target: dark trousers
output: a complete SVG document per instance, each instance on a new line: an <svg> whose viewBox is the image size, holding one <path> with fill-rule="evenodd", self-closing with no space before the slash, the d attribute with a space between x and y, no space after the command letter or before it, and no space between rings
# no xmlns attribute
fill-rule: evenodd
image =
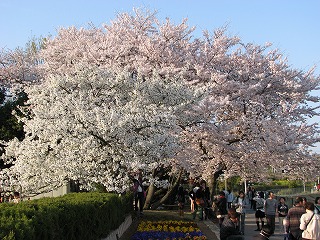
<svg viewBox="0 0 320 240"><path fill-rule="evenodd" d="M290 232L290 236L291 238L289 239L296 240L301 240L302 238L302 231L300 230L296 230L298 231L292 231Z"/></svg>
<svg viewBox="0 0 320 240"><path fill-rule="evenodd" d="M239 235L233 235L229 236L225 239L228 240L242 240L245 238L243 236Z"/></svg>
<svg viewBox="0 0 320 240"><path fill-rule="evenodd" d="M271 227L271 234L274 234L275 228L275 215L266 215L267 224Z"/></svg>
<svg viewBox="0 0 320 240"><path fill-rule="evenodd" d="M143 212L144 200L144 193L142 192L137 192L135 195L135 211L139 211L138 210L141 212ZM138 201L139 203L139 209L138 206Z"/></svg>

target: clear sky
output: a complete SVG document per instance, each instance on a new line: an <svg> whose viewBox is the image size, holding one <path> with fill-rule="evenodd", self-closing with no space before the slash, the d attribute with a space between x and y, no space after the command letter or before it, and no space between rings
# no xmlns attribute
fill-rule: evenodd
<svg viewBox="0 0 320 240"><path fill-rule="evenodd" d="M314 0L305 1L301 0L209 0L124 0L53 0L49 1L43 0L0 0L0 48L6 48L13 49L19 46L24 47L30 38L50 35L55 36L59 28L72 26L81 27L87 27L90 22L99 27L104 23L109 24L111 20L115 19L117 14L123 12L132 12L132 8L144 8L157 11L159 20L168 17L176 23L180 23L182 19L188 18L189 26L196 26L195 36L200 36L202 29L211 31L227 24L229 35L238 35L245 42L252 42L258 44L263 44L270 41L275 48L279 48L288 59L289 63L292 67L306 71L313 65L317 65L316 74L320 76L320 0Z"/></svg>

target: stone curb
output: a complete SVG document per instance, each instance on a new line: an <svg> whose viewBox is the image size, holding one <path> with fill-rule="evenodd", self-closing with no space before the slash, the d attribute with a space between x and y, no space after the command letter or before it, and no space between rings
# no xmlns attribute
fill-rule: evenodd
<svg viewBox="0 0 320 240"><path fill-rule="evenodd" d="M132 218L130 214L129 216L127 216L125 220L117 229L113 231L105 238L101 239L102 240L118 240L123 234L131 225L132 223Z"/></svg>

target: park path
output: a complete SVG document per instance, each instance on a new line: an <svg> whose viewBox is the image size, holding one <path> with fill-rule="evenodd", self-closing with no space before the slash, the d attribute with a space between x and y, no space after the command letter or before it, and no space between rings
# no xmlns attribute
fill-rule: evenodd
<svg viewBox="0 0 320 240"><path fill-rule="evenodd" d="M245 239L248 240L252 240L256 239L256 236L260 234L258 233L260 232L254 231L257 227L255 219L255 211L250 209L246 215L245 228ZM275 234L269 238L271 239L269 240L283 240L284 238L284 230L280 231L279 222L277 216L276 218L276 223Z"/></svg>
<svg viewBox="0 0 320 240"><path fill-rule="evenodd" d="M162 211L158 211L146 210L145 215L140 218L134 219L131 225L128 230L124 233L125 234L118 239L121 240L130 240L131 237L136 231L139 221L143 219L148 220L182 220L178 216L177 210ZM219 229L218 224L210 220L201 221L195 220L201 230L207 237L208 240L219 240ZM245 225L246 223L245 232L245 240L255 240L259 234L259 232L253 231L256 229L255 216L255 211L251 209L247 213L246 218ZM270 237L270 240L284 240L283 232L279 228L279 223L276 217L276 227L275 234ZM182 219L192 221L192 215L189 208L186 207L185 217ZM319 195L319 194L315 195L306 195L308 201L314 202L315 197ZM292 204L294 200L293 197L287 199L287 202L290 208Z"/></svg>
<svg viewBox="0 0 320 240"><path fill-rule="evenodd" d="M171 220L182 220L178 216L178 212L173 210L171 211L152 211L146 210L145 215L140 218L135 219L132 223L130 227L125 233L119 240L130 240L131 236L136 232L137 227L140 220L164 220L162 219ZM196 219L196 222L201 231L206 235L208 240L220 240L219 228L218 224L210 220L200 221ZM256 227L255 218L255 214L254 210L248 210L246 215L245 226L245 231L244 240L255 240L259 234L259 232L255 231ZM276 230L274 235L270 237L270 240L283 240L283 232L279 230L279 226L278 219L276 219ZM183 220L191 220L192 216L190 212L187 211Z"/></svg>
<svg viewBox="0 0 320 240"><path fill-rule="evenodd" d="M260 232L254 231L257 228L255 220L255 214L254 210L248 210L247 215L246 213L245 228L245 240L252 240L256 239ZM219 229L218 225L214 223L210 220L207 220L203 222L215 235L217 237L214 239L209 239L208 237L208 240L212 240L219 239ZM279 226L278 220L276 217L276 227L275 234L269 238L271 239L269 240L284 240L283 231L280 231Z"/></svg>

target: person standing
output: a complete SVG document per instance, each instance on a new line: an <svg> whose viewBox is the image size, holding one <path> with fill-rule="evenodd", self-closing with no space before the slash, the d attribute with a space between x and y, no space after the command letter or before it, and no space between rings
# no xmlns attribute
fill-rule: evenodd
<svg viewBox="0 0 320 240"><path fill-rule="evenodd" d="M252 203L252 209L255 210L256 210L256 201L254 199L257 195L257 193L254 187L252 187L253 196Z"/></svg>
<svg viewBox="0 0 320 240"><path fill-rule="evenodd" d="M275 197L274 193L271 190L269 193L269 197L270 198L266 199L264 207L266 218L267 223L271 228L271 235L274 234L275 228L275 219L278 212L278 204L276 199L274 199Z"/></svg>
<svg viewBox="0 0 320 240"><path fill-rule="evenodd" d="M303 201L303 205L305 208L305 204L307 203L307 201L306 197L302 197Z"/></svg>
<svg viewBox="0 0 320 240"><path fill-rule="evenodd" d="M199 212L199 220L203 220L203 209L205 204L204 199L202 188L201 188L199 183L197 183L194 189L193 189L195 201L194 202L194 211L192 215L193 215L193 219L195 219L197 215L198 210Z"/></svg>
<svg viewBox="0 0 320 240"><path fill-rule="evenodd" d="M285 233L285 229L283 223L284 218L286 217L288 213L288 209L289 209L286 203L285 204L285 199L284 197L280 197L278 207L278 215L280 230L281 231L283 230Z"/></svg>
<svg viewBox="0 0 320 240"><path fill-rule="evenodd" d="M193 185L191 191L190 190L188 196L189 194L190 203L190 208L192 214L195 210L195 204L196 206L195 199L195 193L198 188L196 189L197 186L195 185Z"/></svg>
<svg viewBox="0 0 320 240"><path fill-rule="evenodd" d="M231 190L232 189L228 189L227 201L227 205L228 209L231 208L232 203L234 199L234 196Z"/></svg>
<svg viewBox="0 0 320 240"><path fill-rule="evenodd" d="M320 238L320 217L318 214L314 213L314 204L310 202L306 202L305 207L307 212L303 214L300 219L300 228L303 232L302 233L302 239L311 240L319 240Z"/></svg>
<svg viewBox="0 0 320 240"><path fill-rule="evenodd" d="M204 213L205 217L204 215L205 220L207 220L209 215L209 207L211 206L210 201L211 203L210 192L209 187L207 185L205 180L202 180L200 183L200 184L202 191L204 203L203 209L204 207Z"/></svg>
<svg viewBox="0 0 320 240"><path fill-rule="evenodd" d="M219 226L221 227L223 221L228 212L227 211L227 201L225 197L225 194L222 190L219 194L218 198L215 203L215 205L217 209L216 215L219 220Z"/></svg>
<svg viewBox="0 0 320 240"><path fill-rule="evenodd" d="M137 174L137 178L133 178L133 183L134 183L133 187L135 204L135 211L139 212L140 215L143 215L143 209L145 198L145 192L143 186L142 171L143 170L139 169Z"/></svg>
<svg viewBox="0 0 320 240"><path fill-rule="evenodd" d="M177 197L178 203L179 212L179 216L182 217L184 216L184 212L185 198L185 192L182 185L180 185L178 189Z"/></svg>
<svg viewBox="0 0 320 240"><path fill-rule="evenodd" d="M239 191L239 193L237 197L235 199L233 203L233 204L236 209L236 211L239 215L239 224L241 233L244 234L245 226L246 209L251 205L248 204L250 204L248 199L243 191Z"/></svg>
<svg viewBox="0 0 320 240"><path fill-rule="evenodd" d="M261 231L264 226L265 210L264 212L265 199L263 197L263 193L261 192L253 199L256 203L256 210L255 215L257 227L258 228L254 231ZM261 222L261 229L260 226L260 220Z"/></svg>
<svg viewBox="0 0 320 240"><path fill-rule="evenodd" d="M294 207L290 208L286 217L284 223L286 229L286 233L289 234L292 240L298 240L302 239L302 232L300 229L300 219L301 217L306 211L303 205L303 199L302 197L298 197L295 199L295 203Z"/></svg>
<svg viewBox="0 0 320 240"><path fill-rule="evenodd" d="M251 210L253 206L253 201L254 195L252 194L254 194L251 187L249 187L247 193L247 194L249 201Z"/></svg>

